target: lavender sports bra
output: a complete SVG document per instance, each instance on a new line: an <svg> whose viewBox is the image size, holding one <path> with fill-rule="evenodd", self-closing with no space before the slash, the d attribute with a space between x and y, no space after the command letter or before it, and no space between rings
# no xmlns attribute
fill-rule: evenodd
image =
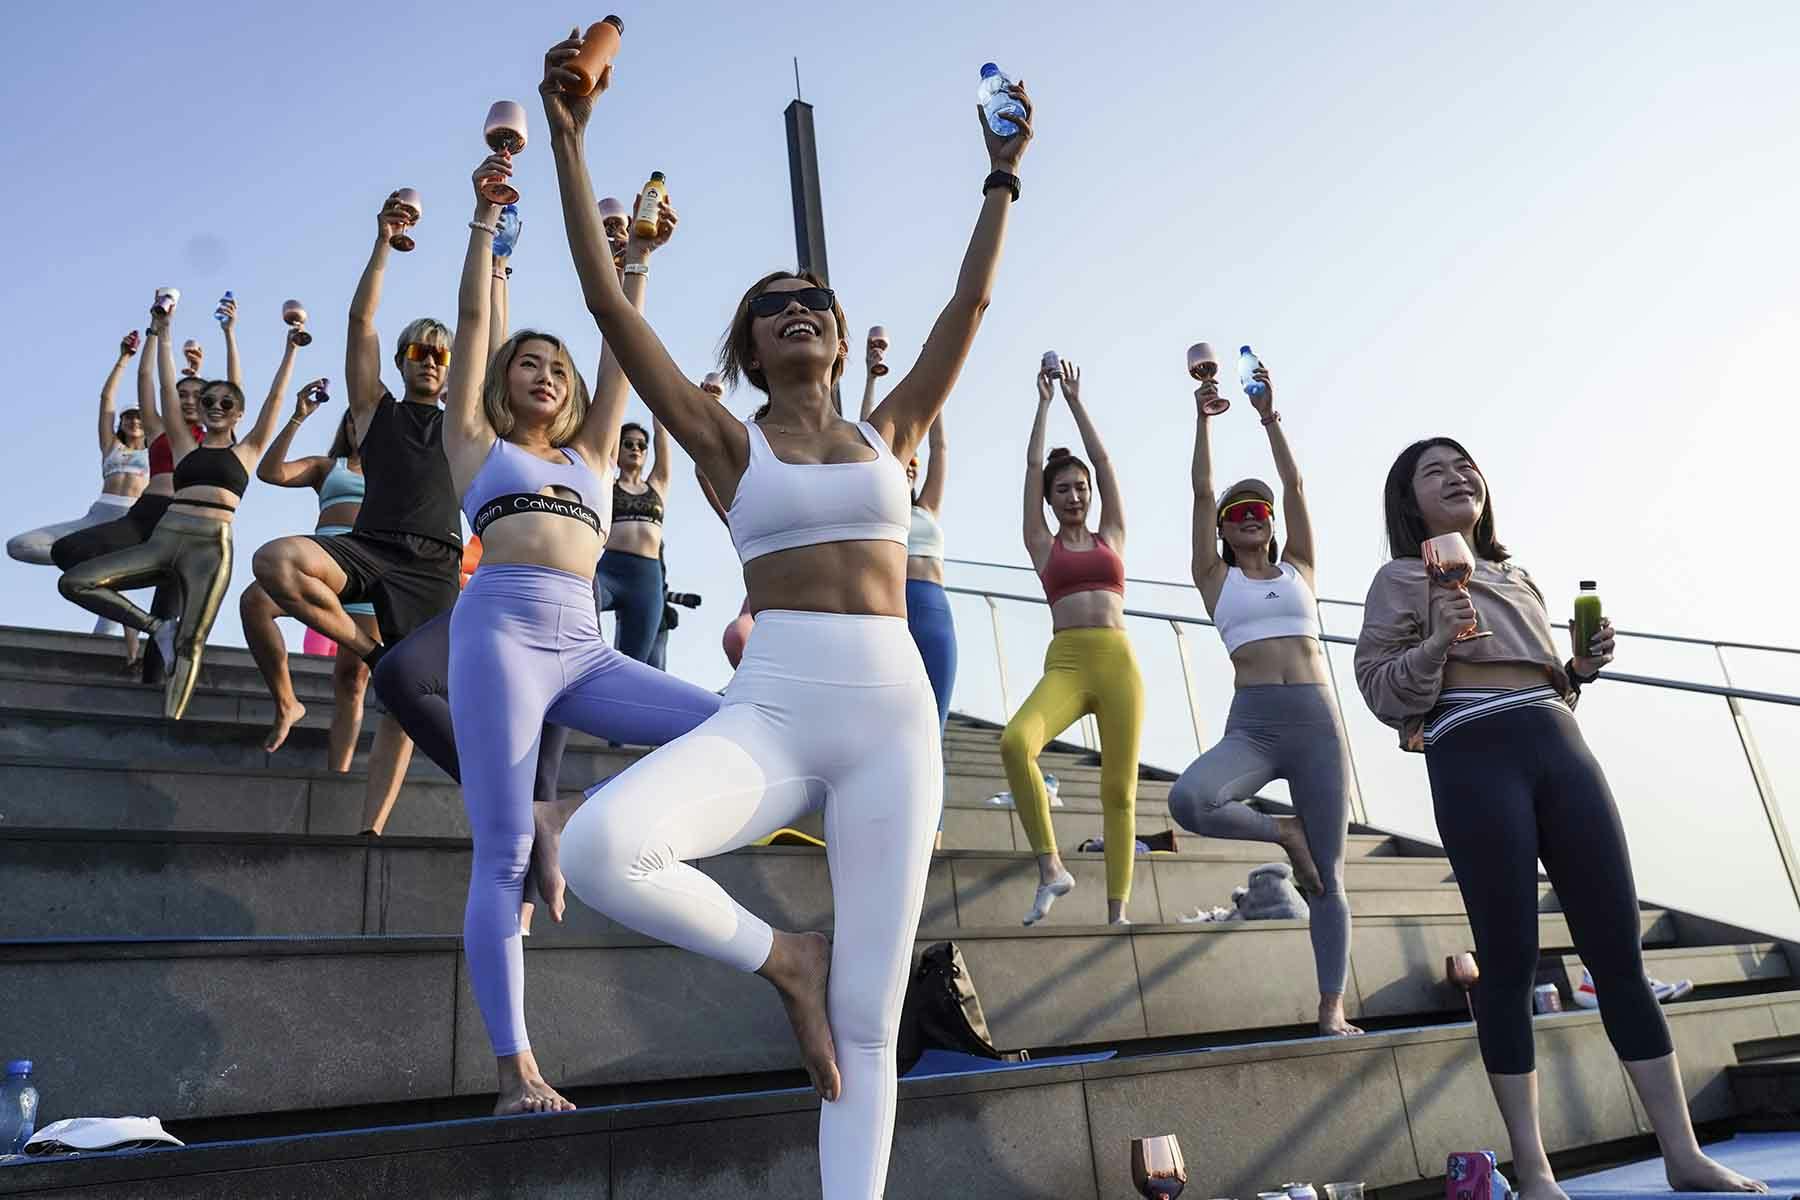
<svg viewBox="0 0 1800 1200"><path fill-rule="evenodd" d="M478 537L498 519L518 513L545 513L578 519L604 540L610 528L610 514L604 519L594 506L608 499L605 484L575 452L564 446L561 451L567 461L561 464L549 462L503 439L498 438L462 498L462 512ZM542 492L548 486L574 493L576 500Z"/></svg>

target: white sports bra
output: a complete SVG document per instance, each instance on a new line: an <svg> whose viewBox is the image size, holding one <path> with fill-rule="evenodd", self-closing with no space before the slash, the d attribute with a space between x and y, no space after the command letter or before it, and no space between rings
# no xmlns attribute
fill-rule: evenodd
<svg viewBox="0 0 1800 1200"><path fill-rule="evenodd" d="M1231 566L1215 606L1213 620L1229 654L1250 642L1285 637L1320 637L1320 630L1315 597L1306 582L1290 564L1281 563L1279 577L1267 580L1250 578L1239 568Z"/></svg>
<svg viewBox="0 0 1800 1200"><path fill-rule="evenodd" d="M133 450L116 441L103 459L102 468L103 480L121 475L149 477L149 452L147 448Z"/></svg>
<svg viewBox="0 0 1800 1200"><path fill-rule="evenodd" d="M756 421L747 424L750 459L737 487L728 516L729 529L741 563L787 549L839 541L890 541L905 546L908 540L911 497L905 473L885 442L866 421L856 426L877 456L861 463L791 464L778 459Z"/></svg>
<svg viewBox="0 0 1800 1200"><path fill-rule="evenodd" d="M945 541L941 523L929 510L915 504L911 509L910 525L907 545L908 557L922 557L942 561L945 556Z"/></svg>

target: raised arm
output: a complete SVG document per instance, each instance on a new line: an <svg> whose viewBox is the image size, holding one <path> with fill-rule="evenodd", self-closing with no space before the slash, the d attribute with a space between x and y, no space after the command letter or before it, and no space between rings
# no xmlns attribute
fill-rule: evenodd
<svg viewBox="0 0 1800 1200"><path fill-rule="evenodd" d="M619 434L630 392L630 384L607 338L603 341L602 352L588 414L575 441L595 463L610 463L616 458ZM642 313L646 297L650 255L671 239L679 219L672 206L665 200L659 208L658 231L654 238L640 239L634 231L628 234L624 255L625 271L621 285L624 295L637 313ZM653 419L662 447L667 441L660 424ZM663 458L660 448L655 462L660 470Z"/></svg>
<svg viewBox="0 0 1800 1200"><path fill-rule="evenodd" d="M567 236L586 304L605 338L606 352L617 358L627 378L648 407L710 478L737 480L748 460L748 436L741 422L684 375L652 329L621 288L593 192L584 146L586 126L595 102L610 82L610 68L604 73L592 96L583 96L572 90L581 86L566 65L580 46L574 35L547 51L541 94L548 119Z"/></svg>
<svg viewBox="0 0 1800 1200"><path fill-rule="evenodd" d="M1026 452L1023 503L1023 541L1035 567L1041 570L1048 560L1054 536L1043 515L1044 495L1042 475L1045 453L1045 435L1048 409L1054 394L1049 376L1040 371L1037 377L1037 409Z"/></svg>
<svg viewBox="0 0 1800 1200"><path fill-rule="evenodd" d="M274 435L283 397L288 388L299 347L296 338L302 335L298 328L289 328L283 356L265 399L249 434L236 443L233 449L247 468L256 463Z"/></svg>
<svg viewBox="0 0 1800 1200"><path fill-rule="evenodd" d="M296 488L320 486L334 464L327 456L307 456L291 460L287 457L293 440L302 425L319 406L320 380L314 380L301 388L297 398L294 415L280 427L258 463L255 473L258 479L275 486Z"/></svg>
<svg viewBox="0 0 1800 1200"><path fill-rule="evenodd" d="M117 438L117 422L114 397L127 362L137 351L134 331L121 340L118 356L103 384L100 394L98 420L98 440L100 452L103 458L110 453Z"/></svg>
<svg viewBox="0 0 1800 1200"><path fill-rule="evenodd" d="M947 478L948 463L947 456L947 441L944 430L944 419L941 412L931 426L928 437L929 455L925 478L919 494L919 504L935 516L940 515Z"/></svg>
<svg viewBox="0 0 1800 1200"><path fill-rule="evenodd" d="M491 362L494 355L509 336L509 280L510 268L506 257L495 255L491 259L492 279L489 286L491 319L485 361Z"/></svg>
<svg viewBox="0 0 1800 1200"><path fill-rule="evenodd" d="M1280 423L1280 415L1274 408L1274 390L1266 368L1258 368L1254 377L1265 385L1262 396L1251 400L1267 433L1273 458L1282 487L1282 512L1287 537L1281 560L1290 563L1306 580L1310 588L1313 584L1315 561L1314 538L1301 475Z"/></svg>
<svg viewBox="0 0 1800 1200"><path fill-rule="evenodd" d="M944 405L964 363L991 298L1013 197L1009 188L997 184L985 190L979 216L964 258L952 297L935 322L912 369L868 419L887 438L898 458L909 458ZM1025 110L1023 116L1013 118L1019 131L1004 139L992 132L978 106L977 116L985 139L992 170L1016 176L1021 158L1034 133L1031 125L1032 105L1021 81L1010 89Z"/></svg>
<svg viewBox="0 0 1800 1200"><path fill-rule="evenodd" d="M729 528L729 516L727 508L723 505L711 483L701 469L696 465L695 474L697 482L704 496L712 509L722 522Z"/></svg>
<svg viewBox="0 0 1800 1200"><path fill-rule="evenodd" d="M197 446L191 429L182 417L168 318L158 313L153 319L152 327L155 334L161 412L173 459L177 463Z"/></svg>
<svg viewBox="0 0 1800 1200"><path fill-rule="evenodd" d="M869 421L875 408L875 401L877 377L872 369L876 361L874 349L867 351L867 363L868 369L865 374L865 383L860 406L859 419L863 421Z"/></svg>
<svg viewBox="0 0 1800 1200"><path fill-rule="evenodd" d="M237 306L235 299L222 301L221 308L225 315L221 324L227 350L227 379L242 392L243 382L241 362L236 333Z"/></svg>
<svg viewBox="0 0 1800 1200"><path fill-rule="evenodd" d="M1208 380L1195 390L1196 425L1191 477L1193 495L1191 569L1192 577L1210 613L1221 591L1228 570L1218 551L1218 507L1212 471L1210 444L1210 416L1205 413L1204 405L1218 396L1216 381Z"/></svg>
<svg viewBox="0 0 1800 1200"><path fill-rule="evenodd" d="M1098 529L1117 553L1123 554L1126 526L1122 497L1116 473L1101 439L1082 401L1080 368L1064 358L1060 380L1063 395L1069 407L1094 473L1096 486L1102 507Z"/></svg>
<svg viewBox="0 0 1800 1200"><path fill-rule="evenodd" d="M158 400L157 382L155 374L158 357L157 344L161 339L157 332L153 315L152 323L146 327L143 347L136 374L137 403L143 418L147 444L164 433L164 424Z"/></svg>
<svg viewBox="0 0 1800 1200"><path fill-rule="evenodd" d="M672 476L673 459L671 441L661 423L652 416L652 448L654 459L648 479L649 485L655 488L667 506L669 487Z"/></svg>
<svg viewBox="0 0 1800 1200"><path fill-rule="evenodd" d="M351 300L346 345L345 386L348 405L359 430L365 429L382 395L380 339L374 322L381 300L383 282L390 251L389 238L408 223L408 213L396 207L397 194L390 194L378 216L375 242Z"/></svg>
<svg viewBox="0 0 1800 1200"><path fill-rule="evenodd" d="M487 368L484 352L489 343L490 297L493 258L492 247L500 206L482 194L484 181L511 176L511 156L498 152L488 155L472 174L475 201L459 288L457 321L446 388L445 415L445 453L449 460L454 483L460 493L493 445L497 435L483 413L481 394Z"/></svg>

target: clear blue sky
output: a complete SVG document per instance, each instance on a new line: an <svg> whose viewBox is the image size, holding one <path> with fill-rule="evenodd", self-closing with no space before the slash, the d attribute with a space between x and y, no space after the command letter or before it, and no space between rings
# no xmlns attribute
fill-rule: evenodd
<svg viewBox="0 0 1800 1200"><path fill-rule="evenodd" d="M1627 4L910 5L773 8L725 4L626 5L626 46L589 143L599 190L627 195L653 168L666 171L684 223L651 276L650 316L679 360L700 375L743 286L794 257L782 121L796 54L816 113L834 282L856 327L886 324L902 371L950 288L987 170L972 112L977 65L991 57L1030 84L1040 112L995 302L947 415L953 463L945 515L952 554L1021 562L1017 499L1036 359L1049 346L1083 364L1090 403L1127 480L1134 574L1185 574L1192 404L1180 357L1188 342L1254 343L1271 368L1314 503L1325 594L1359 598L1382 556L1379 486L1392 455L1415 435L1453 432L1487 467L1504 537L1561 609L1579 577L1596 578L1621 625L1788 642L1798 569L1787 543L1800 328L1800 129L1791 81L1800 76L1800 8L1771 1L1686 10ZM415 314L450 316L485 108L497 97L535 103L541 53L578 14L564 5L437 3L22 7L0 52L14 197L30 197L0 296L0 366L18 383L4 511L19 530L82 513L97 487L92 399L118 342L162 283L185 291L176 337L201 336L224 369L211 303L227 287L240 297L248 392L260 401L279 350L281 300L302 298L319 335L298 374L342 376L342 318L386 192L411 184L426 201L416 254L394 257L380 322L385 344ZM513 280L513 323L554 329L594 361L600 345L565 254L548 151L536 140L517 162L526 226ZM702 505L684 459L670 506L671 581L708 599L675 637L672 668L709 685L725 678L716 636L743 594L727 538ZM88 619L56 598L51 570L6 562L0 622L86 628ZM238 524L240 587L256 544L313 525L313 497L256 486ZM1241 400L1214 436L1221 476L1271 471L1261 432ZM1024 625L1009 644L1015 696L1029 682L1043 639ZM1175 680L1165 628L1138 636L1147 667ZM1222 654L1195 639L1209 706L1220 706ZM1186 714L1164 709L1156 732L1175 759ZM980 656L981 610L962 608L966 663ZM980 708L989 685L968 665L967 705ZM1645 653L1630 665L1649 672L1686 665ZM1800 672L1766 673L1759 685L1800 688ZM302 448L322 451L331 422L316 421ZM242 640L229 605L214 640ZM1133 602L1168 607L1178 600L1140 588ZM1380 738L1358 729L1360 756L1374 758ZM1059 406L1052 441L1075 437Z"/></svg>

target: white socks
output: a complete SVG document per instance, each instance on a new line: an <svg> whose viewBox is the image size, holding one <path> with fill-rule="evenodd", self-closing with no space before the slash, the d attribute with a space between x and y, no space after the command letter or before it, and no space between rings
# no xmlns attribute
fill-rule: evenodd
<svg viewBox="0 0 1800 1200"><path fill-rule="evenodd" d="M1060 876L1048 883L1040 885L1036 890L1034 904L1023 920L1024 926L1032 926L1045 918L1058 898L1066 894L1073 889L1075 882L1071 874L1064 870Z"/></svg>

